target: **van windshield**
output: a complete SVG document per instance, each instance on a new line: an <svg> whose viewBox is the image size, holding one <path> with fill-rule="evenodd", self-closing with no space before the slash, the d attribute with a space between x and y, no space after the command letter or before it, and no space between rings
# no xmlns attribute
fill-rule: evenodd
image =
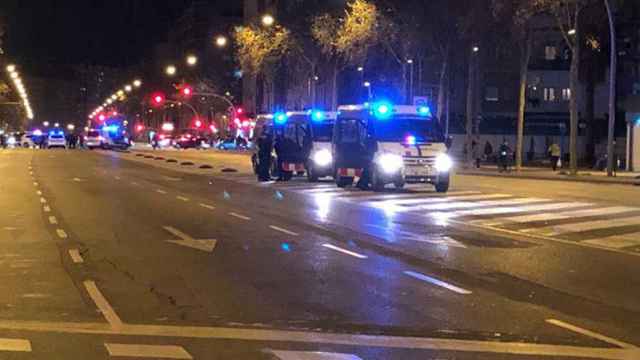
<svg viewBox="0 0 640 360"><path fill-rule="evenodd" d="M373 134L378 141L387 142L403 142L409 136L414 136L417 143L426 143L433 142L435 143L444 142L444 135L437 121L433 118L401 117L393 117L392 119L386 120L372 120L373 124Z"/></svg>

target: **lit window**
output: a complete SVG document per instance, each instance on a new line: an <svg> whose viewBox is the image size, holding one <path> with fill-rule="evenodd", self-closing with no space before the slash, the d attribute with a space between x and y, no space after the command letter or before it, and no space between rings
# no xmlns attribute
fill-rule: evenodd
<svg viewBox="0 0 640 360"><path fill-rule="evenodd" d="M557 48L554 46L545 46L545 60L551 61L556 60L557 56Z"/></svg>
<svg viewBox="0 0 640 360"><path fill-rule="evenodd" d="M499 101L498 90L498 88L496 87L488 87L486 88L485 99L487 101L495 102Z"/></svg>
<svg viewBox="0 0 640 360"><path fill-rule="evenodd" d="M562 89L562 100L565 101L569 101L571 98L571 89L569 88L566 88Z"/></svg>
<svg viewBox="0 0 640 360"><path fill-rule="evenodd" d="M544 100L547 101L554 101L556 100L555 93L555 89L553 88L544 88Z"/></svg>

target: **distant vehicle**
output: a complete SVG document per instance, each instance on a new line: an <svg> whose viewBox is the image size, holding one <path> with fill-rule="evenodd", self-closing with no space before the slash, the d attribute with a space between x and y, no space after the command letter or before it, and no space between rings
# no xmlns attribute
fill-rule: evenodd
<svg viewBox="0 0 640 360"><path fill-rule="evenodd" d="M122 149L120 150L128 149L131 145L127 132L121 125L118 121L110 124L106 124L102 127L100 136L103 138L101 146L104 149Z"/></svg>
<svg viewBox="0 0 640 360"><path fill-rule="evenodd" d="M51 148L58 147L66 148L67 146L66 139L63 131L61 130L51 130L49 133L47 140L47 148Z"/></svg>
<svg viewBox="0 0 640 360"><path fill-rule="evenodd" d="M191 148L200 149L209 147L207 138L192 129L186 129L175 141L175 147L181 149L187 149Z"/></svg>
<svg viewBox="0 0 640 360"><path fill-rule="evenodd" d="M368 105L349 105L340 107L333 135L333 156L335 161L337 187L344 187L353 183L356 177L360 179L359 184L363 188L371 185L374 191L382 190L387 184L394 184L396 188L401 188L407 183L432 183L438 192L448 192L452 162L447 153L446 141L437 121L427 106L395 106L385 101L381 101Z"/></svg>
<svg viewBox="0 0 640 360"><path fill-rule="evenodd" d="M27 132L21 136L20 142L20 146L24 148L34 148L37 146L36 145L33 139L33 133Z"/></svg>
<svg viewBox="0 0 640 360"><path fill-rule="evenodd" d="M235 138L226 138L221 140L217 143L216 148L222 150L234 150L238 149L237 143Z"/></svg>
<svg viewBox="0 0 640 360"><path fill-rule="evenodd" d="M93 129L88 131L84 138L84 143L86 147L90 150L100 147L104 146L103 145L104 138L101 136L100 131L96 130L97 129Z"/></svg>

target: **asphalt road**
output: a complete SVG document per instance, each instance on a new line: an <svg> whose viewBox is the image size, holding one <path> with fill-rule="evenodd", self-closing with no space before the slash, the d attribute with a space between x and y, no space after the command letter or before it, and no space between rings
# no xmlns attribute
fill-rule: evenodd
<svg viewBox="0 0 640 360"><path fill-rule="evenodd" d="M161 160L125 153L53 150L49 151L0 150L0 200L6 210L0 213L0 265L3 269L0 297L0 359L78 359L139 358L355 360L384 359L553 359L575 358L640 359L640 302L639 201L634 187L466 177L456 178L450 194L441 197L426 186L379 194L352 190L338 190L329 182L310 185L300 178L288 183L257 184L250 174L246 156L189 152L160 152ZM211 164L213 169L198 169L201 160ZM221 171L232 168L239 170L236 174ZM179 165L189 159L195 165Z"/></svg>

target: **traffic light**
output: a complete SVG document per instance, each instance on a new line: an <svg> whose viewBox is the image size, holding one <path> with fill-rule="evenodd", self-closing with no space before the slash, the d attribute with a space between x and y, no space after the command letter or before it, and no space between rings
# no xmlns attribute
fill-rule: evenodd
<svg viewBox="0 0 640 360"><path fill-rule="evenodd" d="M144 125L140 124L137 124L136 127L136 132L142 132L144 129Z"/></svg>
<svg viewBox="0 0 640 360"><path fill-rule="evenodd" d="M104 122L106 120L106 116L105 115L101 113L98 117L98 119L100 122Z"/></svg>
<svg viewBox="0 0 640 360"><path fill-rule="evenodd" d="M193 93L193 89L190 86L186 85L181 89L181 94L185 97L191 97Z"/></svg>
<svg viewBox="0 0 640 360"><path fill-rule="evenodd" d="M151 102L154 106L158 107L163 105L165 101L165 97L163 93L157 92L159 93L156 93L152 94L151 98Z"/></svg>
<svg viewBox="0 0 640 360"><path fill-rule="evenodd" d="M195 128L199 129L203 126L203 122L199 119L196 119L194 122L194 124Z"/></svg>

